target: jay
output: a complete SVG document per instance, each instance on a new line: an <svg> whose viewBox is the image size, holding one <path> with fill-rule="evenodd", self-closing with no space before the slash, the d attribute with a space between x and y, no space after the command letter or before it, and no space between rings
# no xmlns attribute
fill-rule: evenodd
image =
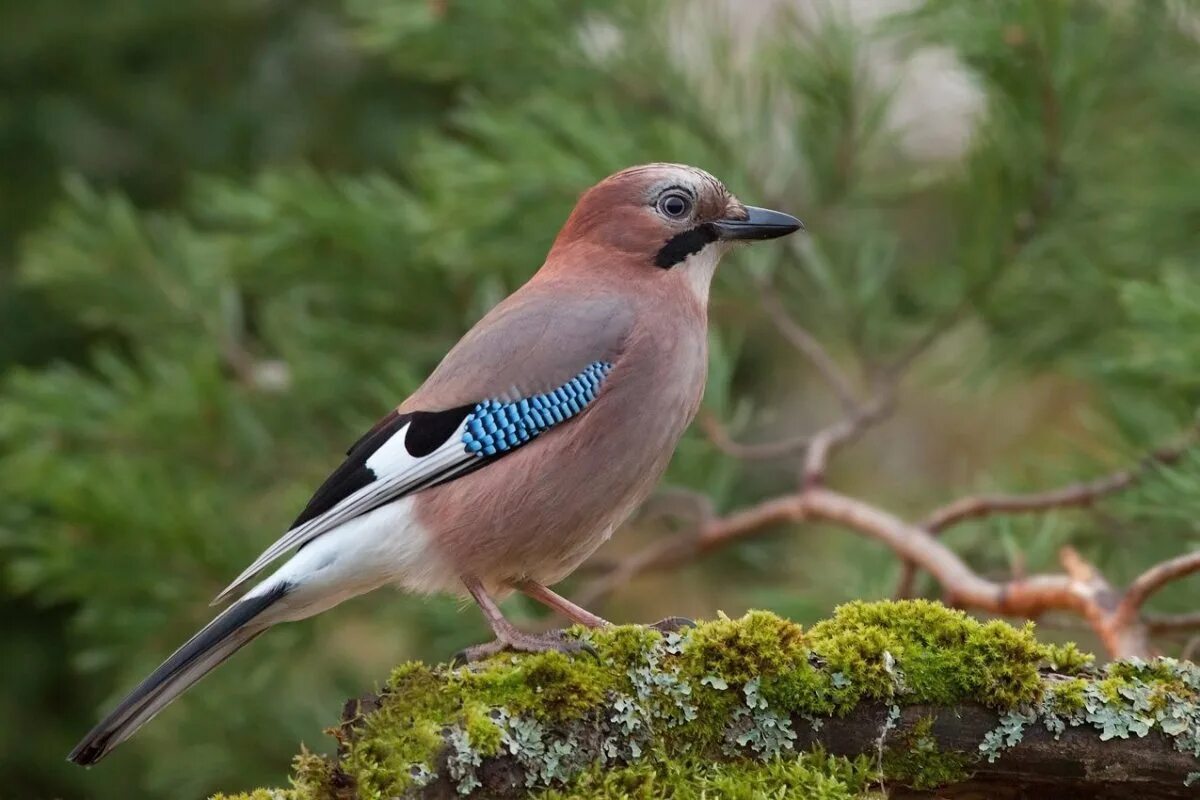
<svg viewBox="0 0 1200 800"><path fill-rule="evenodd" d="M651 492L701 402L707 370L707 299L717 261L737 242L782 237L804 227L792 215L743 205L714 176L690 166L652 163L617 172L583 194L553 244L544 263L528 282L488 313L454 346L420 388L358 440L289 528L213 601L242 595L170 656L83 739L68 758L85 766L99 761L190 686L272 625L311 616L385 584L420 593L449 592L473 597L495 634L495 641L466 651L472 661L500 651L577 650L582 644L558 635L524 633L504 618L496 601L516 590L576 622L594 628L608 623L550 590L592 554ZM246 587L268 566L289 553L291 558L246 592Z"/></svg>

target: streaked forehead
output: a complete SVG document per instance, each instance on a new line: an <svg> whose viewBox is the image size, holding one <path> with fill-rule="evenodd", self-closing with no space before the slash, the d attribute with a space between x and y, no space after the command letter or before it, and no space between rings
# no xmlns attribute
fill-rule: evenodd
<svg viewBox="0 0 1200 800"><path fill-rule="evenodd" d="M610 176L606 181L635 182L639 184L648 192L653 193L672 185L680 186L691 190L698 196L712 195L725 196L728 192L722 183L709 173L701 169L687 165L668 163L653 163L629 168Z"/></svg>

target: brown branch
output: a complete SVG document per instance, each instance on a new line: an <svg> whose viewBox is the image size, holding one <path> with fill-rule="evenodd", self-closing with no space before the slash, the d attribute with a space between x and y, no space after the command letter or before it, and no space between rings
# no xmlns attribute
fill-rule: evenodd
<svg viewBox="0 0 1200 800"><path fill-rule="evenodd" d="M636 515L637 522L641 523L664 518L689 519L695 524L703 523L715 516L712 498L701 492L681 487L669 487L658 492L642 505Z"/></svg>
<svg viewBox="0 0 1200 800"><path fill-rule="evenodd" d="M576 597L576 602L585 607L605 598L613 591L642 573L667 570L694 559L738 536L739 532L758 533L769 526L797 519L796 495L787 495L773 500L766 501L741 512L722 517L713 517L695 527L661 539L624 560L618 567L588 583Z"/></svg>
<svg viewBox="0 0 1200 800"><path fill-rule="evenodd" d="M950 603L994 614L1034 618L1053 610L1069 611L1082 617L1114 658L1150 653L1149 628L1138 612L1144 600L1168 582L1200 570L1200 551L1167 561L1146 571L1123 592L1117 590L1090 564L1071 548L1061 550L1062 574L1036 574L999 582L980 575L930 532L866 502L817 486L810 486L802 491L777 497L721 517L714 518L696 528L661 541L640 552L591 586L581 597L593 600L643 572L670 568L783 523L830 522L882 542L900 556L930 573L942 586Z"/></svg>
<svg viewBox="0 0 1200 800"><path fill-rule="evenodd" d="M801 483L805 487L819 486L824 483L829 461L834 452L855 440L870 427L888 416L895 410L895 386L888 386L866 405L858 409L850 416L825 428L813 436L807 450Z"/></svg>
<svg viewBox="0 0 1200 800"><path fill-rule="evenodd" d="M746 444L735 441L725 427L710 411L702 410L698 418L699 425L713 444L725 454L744 460L775 459L807 452L804 474L804 481L822 481L829 456L833 451L857 437L863 429L891 411L894 400L896 378L892 375L876 397L865 403L859 401L851 381L816 337L792 318L774 293L770 284L764 283L760 288L760 304L779 332L793 347L804 355L831 388L843 409L845 417L810 435L797 436L782 440L757 444Z"/></svg>
<svg viewBox="0 0 1200 800"><path fill-rule="evenodd" d="M1149 631L1154 634L1186 633L1200 628L1200 612L1190 612L1192 613L1168 614L1143 614L1142 617Z"/></svg>
<svg viewBox="0 0 1200 800"><path fill-rule="evenodd" d="M774 293L770 284L764 284L760 291L761 306L782 336L797 350L803 353L829 386L848 415L853 415L860 409L857 394L848 378L816 337L792 318Z"/></svg>
<svg viewBox="0 0 1200 800"><path fill-rule="evenodd" d="M1091 508L1100 500L1133 486L1154 466L1175 464L1195 441L1196 431L1192 430L1186 436L1183 442L1174 446L1161 448L1145 456L1136 467L1119 471L1092 481L1075 483L1056 489L1038 493L977 495L964 497L945 505L929 514L921 526L935 535L963 522L998 514L1034 513L1061 508ZM894 594L899 598L912 597L918 570L915 564L906 560Z"/></svg>
<svg viewBox="0 0 1200 800"><path fill-rule="evenodd" d="M933 790L908 788L905 783L916 775L888 774L886 789L869 795L902 800L937 798L944 800L1013 800L1060 797L1088 800L1137 797L1141 800L1182 800L1196 796L1184 779L1197 766L1193 754L1176 748L1168 737L1156 734L1102 740L1093 726L1072 726L1056 734L1041 724L1031 724L996 762L968 759L963 775ZM817 717L794 715L788 719L795 734L791 757L817 750L834 756L878 758L881 751L902 755L917 742L932 754L978 754L981 741L997 730L1003 714L977 703L894 705L890 703L863 702L841 714ZM480 784L475 790L464 795L451 770L443 767L459 753L447 741L432 762L440 767L422 789L405 797L516 800L530 796L530 787L538 784L528 759L522 761L505 748L481 757L473 772ZM330 730L341 745L330 761L330 787L343 786L343 793L330 796L353 796L354 785L345 768L349 748L371 732L401 723L372 718L387 701L394 707L398 699L370 693L344 702L341 725ZM543 728L546 745L568 748L577 763L603 763L601 744L612 734L609 713L594 713L581 719L551 720ZM670 746L681 737L657 739L651 738L670 760L687 754ZM1046 686L1074 678L1051 672L1043 676ZM713 756L716 763L744 757L717 749ZM449 731L456 718L448 714L440 722ZM412 714L397 714L393 718L403 720ZM408 763L395 765L407 773Z"/></svg>
<svg viewBox="0 0 1200 800"><path fill-rule="evenodd" d="M724 426L709 410L701 409L696 421L714 446L726 454L744 460L781 458L806 452L802 481L803 485L818 485L823 482L831 454L858 438L865 430L890 415L896 407L896 388L894 384L886 384L872 400L856 408L845 417L811 434L778 441L755 444L744 444L733 439Z"/></svg>
<svg viewBox="0 0 1200 800"><path fill-rule="evenodd" d="M1122 470L1092 481L1076 483L1041 493L978 495L961 498L932 512L922 525L932 533L939 533L962 522L996 514L1029 513L1061 508L1085 508L1094 505L1098 500L1131 487L1153 466L1176 463L1192 442L1158 450L1145 457L1137 467Z"/></svg>
<svg viewBox="0 0 1200 800"><path fill-rule="evenodd" d="M1169 583L1192 574L1200 570L1200 549L1192 552L1158 563L1138 576L1128 587L1117 611L1118 617L1122 620L1128 620L1137 617L1142 607L1149 598Z"/></svg>
<svg viewBox="0 0 1200 800"><path fill-rule="evenodd" d="M896 383L915 361L923 355L947 333L965 318L972 304L965 298L933 324L895 359L881 370L881 379L885 382Z"/></svg>
<svg viewBox="0 0 1200 800"><path fill-rule="evenodd" d="M813 437L808 435L799 436L777 441L754 444L746 444L738 442L731 437L728 431L712 412L702 408L697 417L697 422L711 443L721 451L729 456L743 460L760 460L784 458L795 455L807 449L811 444Z"/></svg>

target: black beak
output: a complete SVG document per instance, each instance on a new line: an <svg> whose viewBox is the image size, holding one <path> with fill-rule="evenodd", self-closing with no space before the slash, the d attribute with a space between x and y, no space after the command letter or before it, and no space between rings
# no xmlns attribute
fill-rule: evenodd
<svg viewBox="0 0 1200 800"><path fill-rule="evenodd" d="M749 216L745 219L722 219L712 223L717 232L719 240L765 240L784 236L805 228L799 219L781 212L750 206L745 206Z"/></svg>

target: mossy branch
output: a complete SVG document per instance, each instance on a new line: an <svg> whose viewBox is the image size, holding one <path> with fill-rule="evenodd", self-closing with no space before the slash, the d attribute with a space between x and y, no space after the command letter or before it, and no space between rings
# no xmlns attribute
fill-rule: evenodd
<svg viewBox="0 0 1200 800"><path fill-rule="evenodd" d="M673 635L631 626L573 634L589 638L599 655L569 659L561 653L501 656L469 667L430 667L414 662L398 668L380 692L346 704L335 759L300 755L292 788L241 795L242 800L332 800L445 797L593 799L803 796L830 799L918 796L937 787L937 796L1041 797L1069 787L1071 797L1185 798L1200 770L1200 667L1168 659L1116 662L1100 670L1076 648L1038 644L1030 626L1018 629L998 621L984 623L932 602L851 603L808 630L766 612L753 612L738 620L722 618Z"/></svg>
<svg viewBox="0 0 1200 800"><path fill-rule="evenodd" d="M912 524L874 503L825 488L829 463L836 453L895 412L902 377L911 364L961 318L962 305L913 344L898 360L874 371L870 396L860 398L843 370L815 336L790 316L767 285L761 291L760 305L788 343L804 355L839 400L844 414L818 431L748 445L737 441L714 414L701 411L697 423L718 450L741 460L789 458L804 455L796 489L722 516L711 513L711 502L693 503L692 524L676 535L657 541L605 569L583 589L576 601L589 608L642 572L673 569L685 562L787 523L827 522L881 541L903 561L896 597L910 597L918 571L929 572L942 587L945 599L963 607L1002 615L1033 617L1052 610L1074 613L1093 629L1112 658L1151 655L1150 634L1200 628L1200 615L1176 615L1167 619L1142 612L1147 598L1168 583L1200 572L1200 551L1155 564L1122 591L1070 547L1060 553L1063 572L995 581L980 575L938 538L942 532L963 522L1003 514L1041 513L1056 509L1093 507L1105 498L1131 488L1155 470L1176 463L1197 444L1200 429L1192 425L1177 444L1152 451L1137 465L1091 481L1028 494L985 494L962 497L930 512L922 522ZM1013 255L1025 245L1028 232L1017 231ZM695 515L695 506L707 512Z"/></svg>
<svg viewBox="0 0 1200 800"><path fill-rule="evenodd" d="M1059 551L1063 572L1032 575L1001 581L982 576L928 530L864 500L817 485L805 485L793 493L771 498L729 514L704 518L697 527L663 539L593 580L577 600L585 607L641 572L673 569L680 564L787 523L828 522L882 542L904 560L916 564L936 578L949 600L968 609L1033 619L1048 611L1066 611L1079 615L1097 634L1112 658L1151 655L1148 622L1141 611L1144 600L1167 583L1200 571L1200 553L1192 553L1155 565L1123 591L1109 583L1105 577L1070 547Z"/></svg>

